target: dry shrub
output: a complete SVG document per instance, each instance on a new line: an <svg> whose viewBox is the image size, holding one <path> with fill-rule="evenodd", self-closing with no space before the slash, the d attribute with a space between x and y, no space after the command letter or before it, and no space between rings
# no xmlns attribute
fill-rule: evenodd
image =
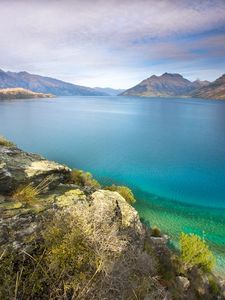
<svg viewBox="0 0 225 300"><path fill-rule="evenodd" d="M0 136L0 146L12 147L16 145L10 141L9 141L2 136Z"/></svg>
<svg viewBox="0 0 225 300"><path fill-rule="evenodd" d="M2 299L11 292L10 296L19 299L57 299L90 300L105 299L109 300L122 299L133 299L133 295L152 294L158 293L158 287L152 283L156 268L155 258L150 256L142 249L141 242L134 233L134 229L120 229L120 222L110 222L107 214L100 215L98 210L86 203L79 203L72 209L62 211L54 214L51 222L46 223L46 227L43 231L42 237L31 252L9 253L0 263L1 270L0 275L0 284L4 279L5 273L10 274L8 281L0 291ZM144 280L150 284L143 284Z"/></svg>
<svg viewBox="0 0 225 300"><path fill-rule="evenodd" d="M32 204L36 203L37 200L38 202L39 195L46 190L47 187L49 186L53 179L53 175L50 175L40 182L37 186L33 186L31 183L26 185L23 185L17 188L15 192L13 193L12 197L13 199L21 202L27 204Z"/></svg>

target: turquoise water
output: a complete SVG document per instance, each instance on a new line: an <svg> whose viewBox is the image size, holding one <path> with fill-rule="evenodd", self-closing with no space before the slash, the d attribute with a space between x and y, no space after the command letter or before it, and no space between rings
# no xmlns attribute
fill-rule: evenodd
<svg viewBox="0 0 225 300"><path fill-rule="evenodd" d="M224 268L225 264L225 101L186 99L175 99L123 97L64 97L55 99L26 100L4 101L0 102L0 133L13 140L20 147L26 150L40 153L49 159L56 160L74 167L90 171L102 182L106 184L113 182L130 186L134 191L138 200L136 206L142 217L152 225L157 225L170 235L176 243L180 231L194 232L203 236L209 242L211 249L217 254L218 268Z"/></svg>

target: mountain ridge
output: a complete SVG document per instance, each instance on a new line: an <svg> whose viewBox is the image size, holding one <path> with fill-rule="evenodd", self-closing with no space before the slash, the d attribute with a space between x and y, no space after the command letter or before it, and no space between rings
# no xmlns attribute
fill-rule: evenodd
<svg viewBox="0 0 225 300"><path fill-rule="evenodd" d="M193 82L185 78L181 75L177 73L165 73L159 76L153 75L142 81L135 86L127 90L119 95L126 96L131 96L154 97L172 97L176 96L183 97L188 97L220 99L225 99L225 75L223 75L219 78L213 82L197 80L193 81ZM217 93L215 90L216 87Z"/></svg>
<svg viewBox="0 0 225 300"><path fill-rule="evenodd" d="M0 89L5 88L24 88L38 93L53 94L57 96L105 96L106 94L93 88L77 85L53 78L29 73L25 71L19 72L14 72L8 71L6 72L0 69Z"/></svg>

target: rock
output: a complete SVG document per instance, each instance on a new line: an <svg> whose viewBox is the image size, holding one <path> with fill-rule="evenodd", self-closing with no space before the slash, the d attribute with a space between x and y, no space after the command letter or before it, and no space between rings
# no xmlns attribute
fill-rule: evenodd
<svg viewBox="0 0 225 300"><path fill-rule="evenodd" d="M95 208L99 212L99 216L103 219L107 219L113 223L116 219L120 219L122 226L126 228L131 227L129 228L134 228L136 233L141 234L143 233L143 227L140 221L139 216L136 210L130 205L127 202L118 192L116 192L105 190L98 190L91 195L92 202Z"/></svg>
<svg viewBox="0 0 225 300"><path fill-rule="evenodd" d="M32 182L35 186L48 177L50 182L49 186L53 188L61 182L65 182L68 178L71 171L68 167L51 161L46 160L39 155L28 153L21 150L15 147L10 147L0 146L0 193L7 193L11 192L15 189L22 184L27 184Z"/></svg>
<svg viewBox="0 0 225 300"><path fill-rule="evenodd" d="M3 203L4 203L5 199L6 198L2 195L0 195L0 204Z"/></svg>
<svg viewBox="0 0 225 300"><path fill-rule="evenodd" d="M176 280L180 288L184 291L186 291L190 286L190 281L188 280L189 279L183 276L178 276L177 275Z"/></svg>
<svg viewBox="0 0 225 300"><path fill-rule="evenodd" d="M151 236L151 241L152 241L154 245L158 246L162 245L166 245L168 241L168 236L164 235L166 236L159 237L155 237Z"/></svg>

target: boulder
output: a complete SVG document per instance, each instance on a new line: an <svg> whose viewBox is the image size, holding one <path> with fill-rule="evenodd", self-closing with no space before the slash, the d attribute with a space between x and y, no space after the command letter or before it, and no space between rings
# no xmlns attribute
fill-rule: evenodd
<svg viewBox="0 0 225 300"><path fill-rule="evenodd" d="M9 193L16 189L19 185L31 183L37 185L41 182L48 177L50 182L49 186L54 187L58 184L67 180L71 171L68 167L52 161L48 161L39 155L34 154L25 152L15 147L10 147L0 146L0 193Z"/></svg>
<svg viewBox="0 0 225 300"><path fill-rule="evenodd" d="M136 210L117 192L105 190L98 190L91 195L92 203L97 211L98 211L99 217L108 222L114 223L116 221L120 221L123 228L132 228L138 234L143 235L143 227L140 221L139 216Z"/></svg>

